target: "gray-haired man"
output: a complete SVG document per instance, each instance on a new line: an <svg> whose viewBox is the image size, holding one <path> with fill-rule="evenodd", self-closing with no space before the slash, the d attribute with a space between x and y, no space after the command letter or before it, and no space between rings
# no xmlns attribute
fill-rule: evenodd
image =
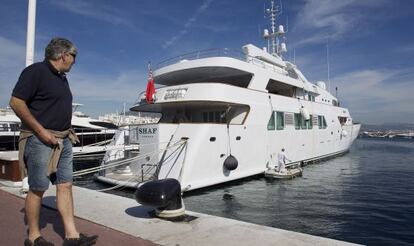
<svg viewBox="0 0 414 246"><path fill-rule="evenodd" d="M10 105L22 122L22 127L19 142L19 160L21 164L22 176L28 175L29 191L26 198L25 208L29 231L28 239L24 242L25 246L36 245L45 245L49 246L54 244L46 241L41 235L39 225L40 210L42 198L49 185L49 180L56 185L57 208L61 215L65 231L65 237L63 245L94 245L98 236L87 236L78 232L74 222L72 187L73 174L72 159L72 143L78 139L71 129L72 107L72 96L66 76L75 62L77 50L73 43L64 38L53 38L45 49L45 60L31 65L24 69L19 78L12 93Z"/></svg>

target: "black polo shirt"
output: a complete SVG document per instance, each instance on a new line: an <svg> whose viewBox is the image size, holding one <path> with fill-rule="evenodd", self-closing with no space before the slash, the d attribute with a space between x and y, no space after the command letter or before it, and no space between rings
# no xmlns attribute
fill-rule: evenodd
<svg viewBox="0 0 414 246"><path fill-rule="evenodd" d="M12 95L25 101L30 111L35 118L44 128L59 131L65 130L71 127L72 109L72 94L65 74L58 71L54 68L50 62L45 60L45 61L32 64L23 70L13 90ZM22 121L22 129L30 129L25 125Z"/></svg>

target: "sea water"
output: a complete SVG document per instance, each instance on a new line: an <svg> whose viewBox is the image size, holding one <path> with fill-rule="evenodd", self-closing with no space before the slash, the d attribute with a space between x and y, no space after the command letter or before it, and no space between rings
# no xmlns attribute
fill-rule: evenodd
<svg viewBox="0 0 414 246"><path fill-rule="evenodd" d="M303 177L285 181L264 179L264 177L257 177L185 194L184 201L187 210L225 217L267 226L368 245L414 245L414 141L388 141L372 139L357 139L348 154L330 160L304 167ZM133 192L115 191L116 194L132 197Z"/></svg>
<svg viewBox="0 0 414 246"><path fill-rule="evenodd" d="M366 139L358 139L354 144L349 153L343 156L305 167L303 177L285 181L273 180L262 178L244 181L217 189L195 192L185 197L184 201L187 209L195 211L288 230L357 243L372 245L404 245L414 244L414 141L389 141Z"/></svg>

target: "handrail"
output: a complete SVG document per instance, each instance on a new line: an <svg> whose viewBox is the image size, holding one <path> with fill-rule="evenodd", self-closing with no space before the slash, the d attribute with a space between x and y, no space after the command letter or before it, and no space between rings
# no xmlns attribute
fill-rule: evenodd
<svg viewBox="0 0 414 246"><path fill-rule="evenodd" d="M212 49L201 50L183 54L175 57L169 58L160 62L156 64L155 69L161 68L165 66L188 60L215 57L225 57L234 58L238 60L252 64L259 67L272 69L274 72L278 72L280 73L283 69L278 66L271 64L260 59L246 54L238 50L226 48L216 48ZM286 70L286 75L294 78L289 74ZM157 83L156 79L154 83Z"/></svg>
<svg viewBox="0 0 414 246"><path fill-rule="evenodd" d="M195 51L187 53L174 57L166 59L156 64L155 68L157 69L162 67L176 63L183 60L192 59L197 59L213 57L228 57L235 58L242 61L247 61L244 59L248 56L241 52L242 51L226 48L211 48L213 49L208 49Z"/></svg>

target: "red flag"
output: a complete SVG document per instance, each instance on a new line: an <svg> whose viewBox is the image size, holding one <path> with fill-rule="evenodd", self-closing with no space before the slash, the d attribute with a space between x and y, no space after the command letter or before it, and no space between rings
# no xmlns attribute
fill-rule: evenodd
<svg viewBox="0 0 414 246"><path fill-rule="evenodd" d="M149 67L149 73L147 86L146 91L146 99L147 103L153 103L154 101L154 95L156 91L155 90L154 80L153 78L152 71Z"/></svg>

